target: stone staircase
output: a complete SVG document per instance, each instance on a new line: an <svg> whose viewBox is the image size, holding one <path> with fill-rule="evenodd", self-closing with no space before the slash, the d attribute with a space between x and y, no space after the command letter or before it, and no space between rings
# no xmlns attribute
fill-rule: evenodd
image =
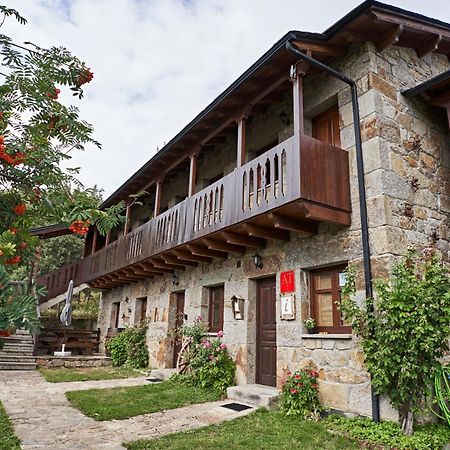
<svg viewBox="0 0 450 450"><path fill-rule="evenodd" d="M36 359L33 355L33 341L31 336L27 331L17 330L16 334L7 337L3 337L0 339L4 342L4 346L0 353L0 370L32 370L36 369Z"/></svg>
<svg viewBox="0 0 450 450"><path fill-rule="evenodd" d="M230 400L260 407L264 407L269 409L276 406L278 402L278 397L280 393L275 387L267 386L259 384L248 384L244 385L240 385L229 387L227 390L228 399Z"/></svg>

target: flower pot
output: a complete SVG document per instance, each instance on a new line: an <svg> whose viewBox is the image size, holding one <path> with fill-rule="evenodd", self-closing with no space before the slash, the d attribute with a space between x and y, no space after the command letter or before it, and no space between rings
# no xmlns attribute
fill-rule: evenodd
<svg viewBox="0 0 450 450"><path fill-rule="evenodd" d="M11 335L11 331L9 330L0 330L0 337L9 337Z"/></svg>
<svg viewBox="0 0 450 450"><path fill-rule="evenodd" d="M307 331L308 334L315 334L315 330L316 332L315 328L308 328Z"/></svg>

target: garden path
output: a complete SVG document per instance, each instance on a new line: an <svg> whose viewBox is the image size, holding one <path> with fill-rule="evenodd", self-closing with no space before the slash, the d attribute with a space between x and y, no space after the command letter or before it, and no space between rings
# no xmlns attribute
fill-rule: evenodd
<svg viewBox="0 0 450 450"><path fill-rule="evenodd" d="M243 413L235 413L219 407L227 402L221 401L189 406L177 409L142 415L127 419L99 422L85 416L79 411L71 406L64 394L66 391L96 388L105 388L121 386L134 386L148 383L144 377L123 379L79 382L50 383L45 380L38 371L0 371L0 399L13 423L18 438L22 441L22 450L61 450L65 449L76 450L113 450L124 449L121 442L145 438L152 438L179 431L184 431L244 415Z"/></svg>

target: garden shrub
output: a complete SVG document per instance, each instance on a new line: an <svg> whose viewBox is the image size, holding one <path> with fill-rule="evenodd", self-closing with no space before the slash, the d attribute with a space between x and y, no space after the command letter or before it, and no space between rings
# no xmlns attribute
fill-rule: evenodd
<svg viewBox="0 0 450 450"><path fill-rule="evenodd" d="M369 444L378 446L382 445L388 448L394 448L400 450L441 450L450 440L450 429L446 426L438 424L433 424L422 426L417 426L413 435L409 436L404 434L400 426L392 422L384 421L377 423L367 418L347 418L333 415L326 419L331 428L335 430L347 433L354 438L365 441Z"/></svg>
<svg viewBox="0 0 450 450"><path fill-rule="evenodd" d="M206 388L210 388L222 394L226 394L226 389L234 384L235 363L228 353L226 345L222 342L223 332L219 331L215 337L208 336L206 326L202 321L202 316L195 317L193 325L184 325L176 332L185 342L190 340L191 344L185 356L188 364L186 374L176 374L170 378L175 382L187 383Z"/></svg>
<svg viewBox="0 0 450 450"><path fill-rule="evenodd" d="M109 351L111 355L112 362L114 366L121 366L126 365L133 368L142 368L148 366L148 351L146 343L146 334L147 326L145 322L140 322L138 325L126 327L121 333L110 340L107 345Z"/></svg>
<svg viewBox="0 0 450 450"><path fill-rule="evenodd" d="M395 266L389 280L379 280L375 282L376 301L370 298L366 299L366 309L360 308L352 298L355 291L355 270L350 270L347 274L347 280L342 292L341 310L345 319L351 322L355 333L360 337L365 356L365 362L377 394L388 396L393 406L399 410L403 430L410 435L413 430L413 413L421 409L425 397L430 395L434 376L441 366L440 360L449 349L448 340L450 333L450 277L449 268L441 261L434 248L426 248L421 255L412 250Z"/></svg>
<svg viewBox="0 0 450 450"><path fill-rule="evenodd" d="M319 419L322 408L319 401L318 395L317 372L303 369L294 373L287 372L287 377L283 385L281 397L281 409L288 415L292 415L299 416L303 419L310 420L315 420Z"/></svg>

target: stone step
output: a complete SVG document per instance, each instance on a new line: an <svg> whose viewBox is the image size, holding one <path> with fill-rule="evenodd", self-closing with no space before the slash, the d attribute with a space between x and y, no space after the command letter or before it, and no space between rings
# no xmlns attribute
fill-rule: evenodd
<svg viewBox="0 0 450 450"><path fill-rule="evenodd" d="M29 363L21 362L0 362L0 370L35 370L36 368L36 363L34 362Z"/></svg>
<svg viewBox="0 0 450 450"><path fill-rule="evenodd" d="M16 351L33 351L33 345L31 344L21 344L5 343L2 350Z"/></svg>
<svg viewBox="0 0 450 450"><path fill-rule="evenodd" d="M25 355L32 355L33 353L33 348L18 348L20 349L14 348L5 347L1 350L0 351L0 355L10 354Z"/></svg>
<svg viewBox="0 0 450 450"><path fill-rule="evenodd" d="M150 373L149 377L158 379L164 381L168 380L175 372L176 374L176 369L154 369L150 371Z"/></svg>
<svg viewBox="0 0 450 450"><path fill-rule="evenodd" d="M1 338L5 344L21 344L32 345L33 343L33 341L30 337L29 339L24 337L16 336L12 336L5 338Z"/></svg>
<svg viewBox="0 0 450 450"><path fill-rule="evenodd" d="M36 357L31 355L26 355L6 354L0 354L0 364L3 362L34 362L36 361Z"/></svg>
<svg viewBox="0 0 450 450"><path fill-rule="evenodd" d="M275 387L256 384L248 384L244 385L240 385L227 388L227 394L229 399L254 405L267 408L271 408L276 406L278 402L279 391Z"/></svg>

